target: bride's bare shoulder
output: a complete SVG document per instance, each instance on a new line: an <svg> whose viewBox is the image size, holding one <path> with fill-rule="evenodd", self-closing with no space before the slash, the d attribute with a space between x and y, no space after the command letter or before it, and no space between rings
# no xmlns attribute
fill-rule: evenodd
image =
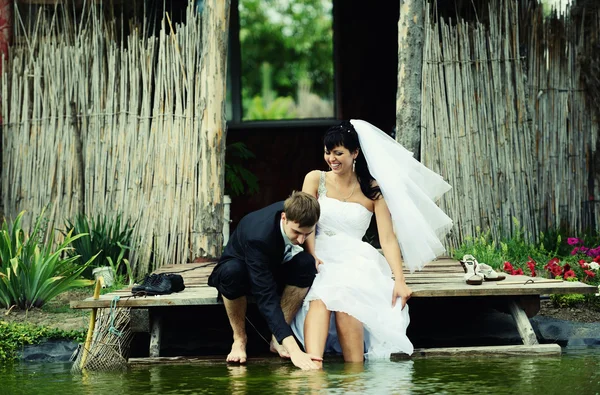
<svg viewBox="0 0 600 395"><path fill-rule="evenodd" d="M305 181L316 182L318 183L320 179L320 177L321 171L317 170L313 170L306 174L305 179Z"/></svg>
<svg viewBox="0 0 600 395"><path fill-rule="evenodd" d="M302 190L305 192L310 193L316 196L320 179L320 171L316 170L314 170L306 174L304 181Z"/></svg>

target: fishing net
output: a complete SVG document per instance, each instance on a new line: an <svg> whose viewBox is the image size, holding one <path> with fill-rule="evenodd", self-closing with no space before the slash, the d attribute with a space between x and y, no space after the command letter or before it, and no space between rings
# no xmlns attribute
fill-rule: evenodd
<svg viewBox="0 0 600 395"><path fill-rule="evenodd" d="M103 372L110 371L117 371L126 369L130 346L133 335L130 324L130 308L115 308L118 298L111 303L111 309L99 309L94 328L92 339L88 348L86 349L84 344L80 344L71 369L72 373L80 373L85 370L90 372L95 371Z"/></svg>

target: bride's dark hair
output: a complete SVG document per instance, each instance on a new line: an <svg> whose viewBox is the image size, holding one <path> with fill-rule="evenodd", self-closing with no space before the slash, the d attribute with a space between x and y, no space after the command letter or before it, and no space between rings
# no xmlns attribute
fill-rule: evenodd
<svg viewBox="0 0 600 395"><path fill-rule="evenodd" d="M360 146L358 135L352 124L348 121L344 121L340 124L329 128L323 137L324 146L330 151L339 146L343 146L352 153L358 149L358 156L356 157L355 170L361 190L365 196L372 200L378 199L381 194L380 188L373 185L374 178L370 173L364 156Z"/></svg>

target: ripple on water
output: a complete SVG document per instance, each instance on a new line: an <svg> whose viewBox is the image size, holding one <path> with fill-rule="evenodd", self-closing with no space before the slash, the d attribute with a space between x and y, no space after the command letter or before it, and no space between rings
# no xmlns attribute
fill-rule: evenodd
<svg viewBox="0 0 600 395"><path fill-rule="evenodd" d="M600 394L600 348L567 348L561 357L501 357L437 358L396 361L376 361L359 364L329 363L323 371L304 372L296 369L288 363L263 363L244 366L229 366L224 363L208 364L136 366L122 373L96 373L83 376L70 374L70 364L60 363L38 363L20 364L0 368L3 377L0 394L4 395L21 394L103 394L118 395L234 393L238 394L269 393L386 394L470 394L475 393L544 395L566 393L589 394Z"/></svg>

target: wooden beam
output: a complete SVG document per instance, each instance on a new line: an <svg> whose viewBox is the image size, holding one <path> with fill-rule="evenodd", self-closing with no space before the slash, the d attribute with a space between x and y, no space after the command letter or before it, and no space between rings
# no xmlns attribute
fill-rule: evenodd
<svg viewBox="0 0 600 395"><path fill-rule="evenodd" d="M430 348L428 349L416 349L410 358L404 354L392 354L392 360L405 359L413 359L418 358L458 356L464 357L479 356L536 356L560 356L562 351L558 344L537 344L533 345L519 345L497 346L463 347Z"/></svg>
<svg viewBox="0 0 600 395"><path fill-rule="evenodd" d="M527 346L534 345L538 344L537 338L529 320L525 312L521 307L516 301L513 300L509 302L509 308L510 312L514 319L519 333L523 341L523 344Z"/></svg>

